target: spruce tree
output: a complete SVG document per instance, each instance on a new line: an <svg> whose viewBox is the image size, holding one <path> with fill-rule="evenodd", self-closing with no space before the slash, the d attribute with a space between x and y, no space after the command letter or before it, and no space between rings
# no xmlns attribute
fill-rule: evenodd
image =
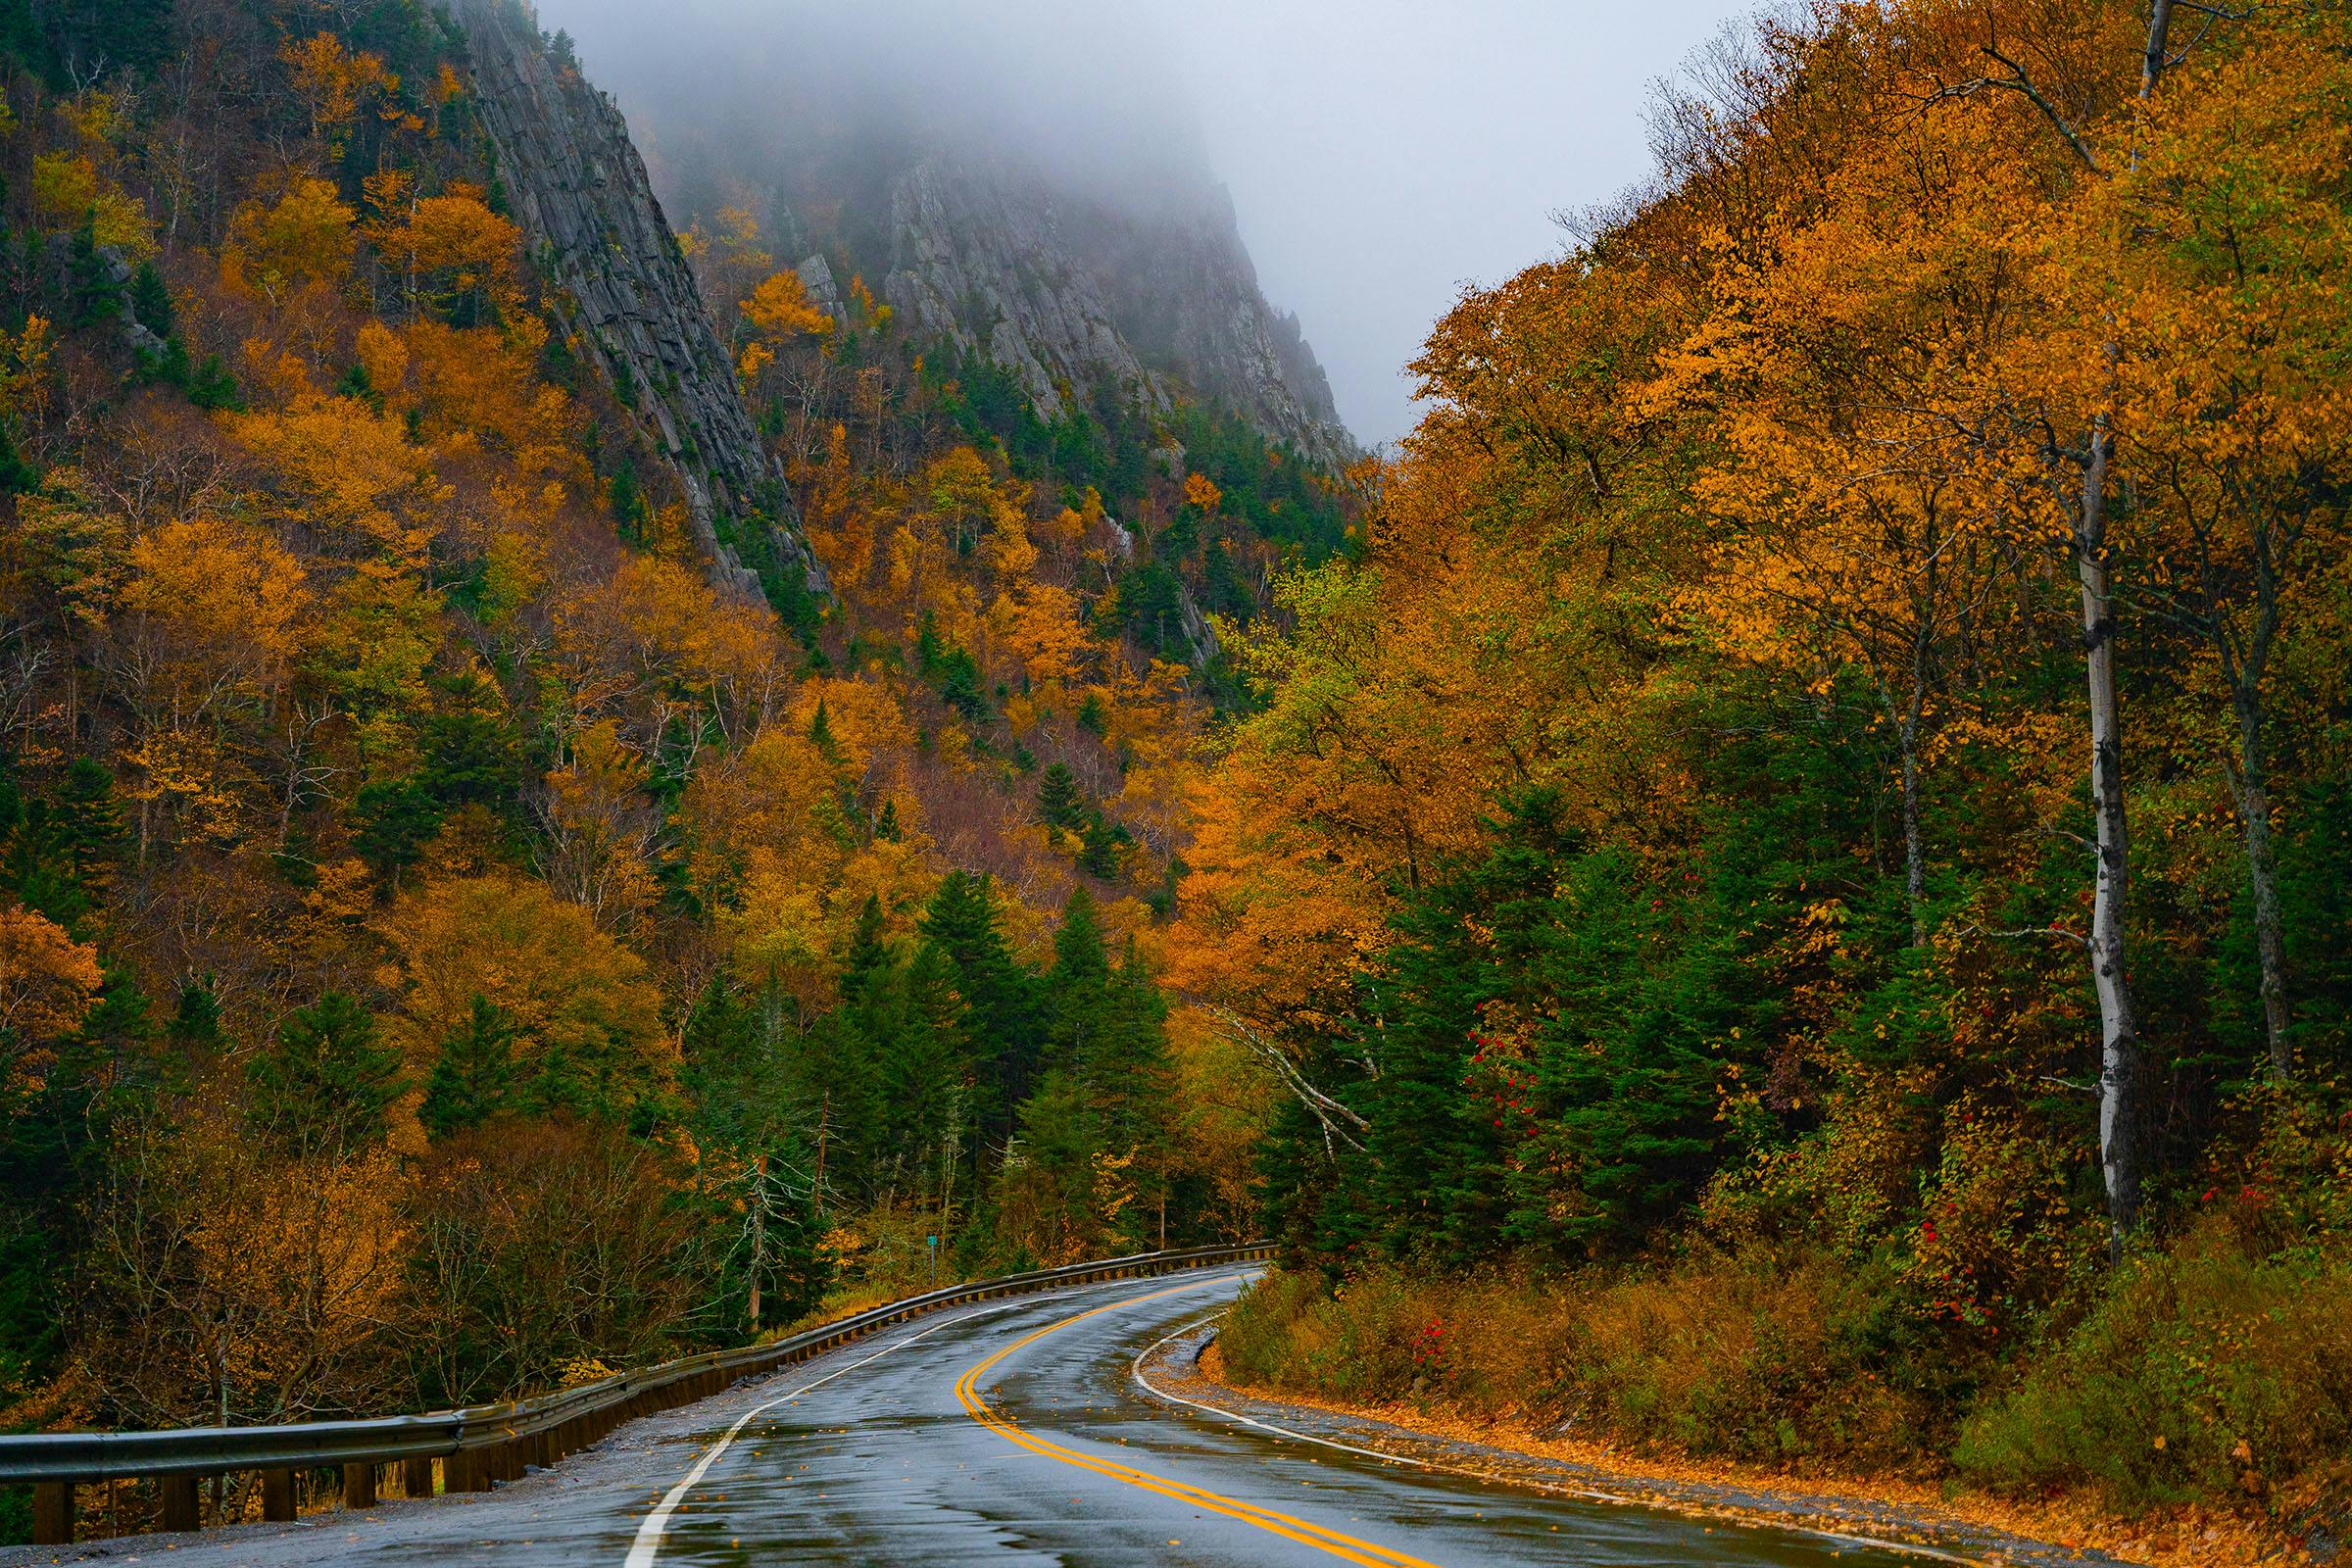
<svg viewBox="0 0 2352 1568"><path fill-rule="evenodd" d="M216 1049L223 1043L219 1000L209 978L204 981L190 981L180 992L168 1035L172 1044L185 1048Z"/></svg>
<svg viewBox="0 0 2352 1568"><path fill-rule="evenodd" d="M62 843L77 883L86 898L94 902L112 882L115 868L123 853L127 837L121 803L116 799L114 777L102 763L87 756L77 758L67 768L56 795L56 814Z"/></svg>
<svg viewBox="0 0 2352 1568"><path fill-rule="evenodd" d="M845 957L842 989L845 999L860 998L887 961L887 952L883 942L884 916L878 896L869 894L861 908Z"/></svg>
<svg viewBox="0 0 2352 1568"><path fill-rule="evenodd" d="M1027 1093L1039 1055L1040 1013L1032 977L1015 960L996 923L996 906L990 878L955 871L942 881L919 923L924 941L947 958L962 1007L959 1023L974 1065L989 1096L982 1112L993 1134L1009 1131L1011 1110Z"/></svg>
<svg viewBox="0 0 2352 1568"><path fill-rule="evenodd" d="M399 1051L381 1042L373 1016L350 995L330 990L310 1006L298 1009L280 1025L273 1046L248 1064L249 1113L258 1131L292 1153L341 1155L384 1137L386 1107L402 1091Z"/></svg>
<svg viewBox="0 0 2352 1568"><path fill-rule="evenodd" d="M438 1139L488 1121L509 1108L514 1077L514 1029L507 1014L485 997L474 996L467 1021L442 1043L442 1050L428 1077L418 1118L431 1136Z"/></svg>
<svg viewBox="0 0 2352 1568"><path fill-rule="evenodd" d="M1047 1017L1048 1060L1053 1067L1072 1072L1082 1070L1108 1016L1110 965L1093 897L1082 885L1071 893L1054 943L1054 958L1043 981Z"/></svg>
<svg viewBox="0 0 2352 1568"><path fill-rule="evenodd" d="M153 261L141 262L134 273L129 286L129 305L138 322L159 338L170 338L173 332L174 311L169 287Z"/></svg>
<svg viewBox="0 0 2352 1568"><path fill-rule="evenodd" d="M1038 808L1040 820L1051 827L1061 830L1076 830L1083 821L1086 802L1071 770L1065 763L1056 761L1044 770L1038 790Z"/></svg>
<svg viewBox="0 0 2352 1568"><path fill-rule="evenodd" d="M1082 845L1079 863L1088 873L1103 880L1114 880L1119 873L1121 852L1133 839L1124 826L1110 822L1099 808L1088 812L1082 833Z"/></svg>

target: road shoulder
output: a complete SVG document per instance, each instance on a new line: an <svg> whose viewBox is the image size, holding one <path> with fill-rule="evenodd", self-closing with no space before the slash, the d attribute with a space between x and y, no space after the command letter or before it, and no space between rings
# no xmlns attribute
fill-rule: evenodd
<svg viewBox="0 0 2352 1568"><path fill-rule="evenodd" d="M1213 1349L1214 1324L1201 1324L1161 1342L1136 1363L1138 1381L1156 1397L1313 1443L1335 1445L1422 1467L1472 1474L1503 1483L1618 1504L1659 1508L1730 1522L1804 1530L1939 1553L1961 1562L2019 1568L2122 1568L2132 1560L2069 1543L2038 1540L1989 1521L1971 1518L1921 1497L1887 1498L1827 1491L1797 1491L1750 1479L1702 1479L1608 1452L1536 1439L1533 1434L1493 1427L1472 1436L1408 1407L1360 1409L1286 1396L1278 1400L1225 1383ZM2229 1558L2210 1554L2200 1560L2217 1564Z"/></svg>

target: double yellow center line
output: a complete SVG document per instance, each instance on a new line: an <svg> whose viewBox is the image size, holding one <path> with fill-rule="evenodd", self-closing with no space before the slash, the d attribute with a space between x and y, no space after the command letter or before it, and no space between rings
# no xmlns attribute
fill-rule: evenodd
<svg viewBox="0 0 2352 1568"><path fill-rule="evenodd" d="M1437 1568L1426 1561L1271 1508L1263 1507L1081 1452L1031 1434L990 1407L977 1391L980 1380L1010 1355L1050 1335L1102 1313L1200 1288L1200 1282L1145 1296L1129 1298L1081 1312L1040 1329L1005 1346L964 1372L955 1386L956 1396L973 1419L1009 1442L1036 1453L1201 1509L1243 1521L1271 1533L1369 1568Z"/></svg>

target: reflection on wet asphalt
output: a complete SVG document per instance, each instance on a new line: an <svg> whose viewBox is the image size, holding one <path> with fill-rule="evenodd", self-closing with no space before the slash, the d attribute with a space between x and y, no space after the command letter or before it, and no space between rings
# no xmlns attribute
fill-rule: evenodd
<svg viewBox="0 0 2352 1568"><path fill-rule="evenodd" d="M1159 1297L1171 1281L1147 1282L1019 1306L935 1335L760 1417L713 1468L663 1539L660 1561L696 1564L810 1563L863 1565L976 1561L1098 1568L1134 1564L1330 1563L1343 1558L1230 1517L1023 1449L970 1420L952 1391L962 1371L1003 1345L1112 1297L1157 1297L1058 1328L1002 1362L980 1384L991 1406L1028 1432L1058 1446L1254 1506L1278 1510L1389 1549L1361 1559L1447 1564L1741 1565L1745 1568L1885 1568L1921 1558L1788 1532L1741 1529L1656 1512L1544 1496L1462 1477L1428 1474L1172 1411L1134 1389L1129 1367L1142 1348L1228 1300L1240 1280L1222 1276Z"/></svg>
<svg viewBox="0 0 2352 1568"><path fill-rule="evenodd" d="M664 1565L1004 1564L1007 1568L1117 1568L1139 1564L1578 1565L1617 1568L1895 1568L1927 1557L1844 1541L1535 1494L1476 1479L1425 1472L1236 1427L1163 1405L1133 1387L1130 1364L1148 1345L1217 1310L1242 1285L1239 1273L1135 1281L992 1304L958 1321L921 1320L769 1379L624 1429L591 1451L497 1493L189 1538L140 1538L99 1554L168 1559L176 1566L493 1563L509 1568L622 1568L658 1501L744 1412L834 1372L832 1380L751 1420L671 1515L655 1559ZM1047 1334L1003 1359L978 1384L991 1408L1036 1438L1088 1457L1342 1534L1359 1544L1335 1550L1290 1539L1204 1505L1029 1450L973 1420L954 1392L965 1370L1021 1337L1104 1303L1120 1303ZM0 1563L51 1560L6 1552Z"/></svg>

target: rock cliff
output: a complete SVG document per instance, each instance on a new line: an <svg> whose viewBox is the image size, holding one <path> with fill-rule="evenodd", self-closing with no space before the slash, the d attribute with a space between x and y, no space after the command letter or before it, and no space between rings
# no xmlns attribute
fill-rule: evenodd
<svg viewBox="0 0 2352 1568"><path fill-rule="evenodd" d="M1175 397L1215 404L1325 467L1342 467L1358 450L1339 420L1328 383L1293 318L1276 314L1264 297L1222 192L1197 207L1142 217L1104 200L1069 193L1012 168L935 154L901 172L889 186L891 254L885 293L893 306L930 332L990 357L1019 379L1043 417L1053 418L1072 392L1082 399L1101 388L1163 409Z"/></svg>
<svg viewBox="0 0 2352 1568"><path fill-rule="evenodd" d="M822 592L821 572L800 536L790 501L740 396L731 366L618 109L565 61L552 58L533 20L515 0L466 0L460 10L477 81L479 113L496 149L501 181L569 332L680 481L695 531L718 582L757 597L761 581L721 533L765 528L764 553L798 565Z"/></svg>

